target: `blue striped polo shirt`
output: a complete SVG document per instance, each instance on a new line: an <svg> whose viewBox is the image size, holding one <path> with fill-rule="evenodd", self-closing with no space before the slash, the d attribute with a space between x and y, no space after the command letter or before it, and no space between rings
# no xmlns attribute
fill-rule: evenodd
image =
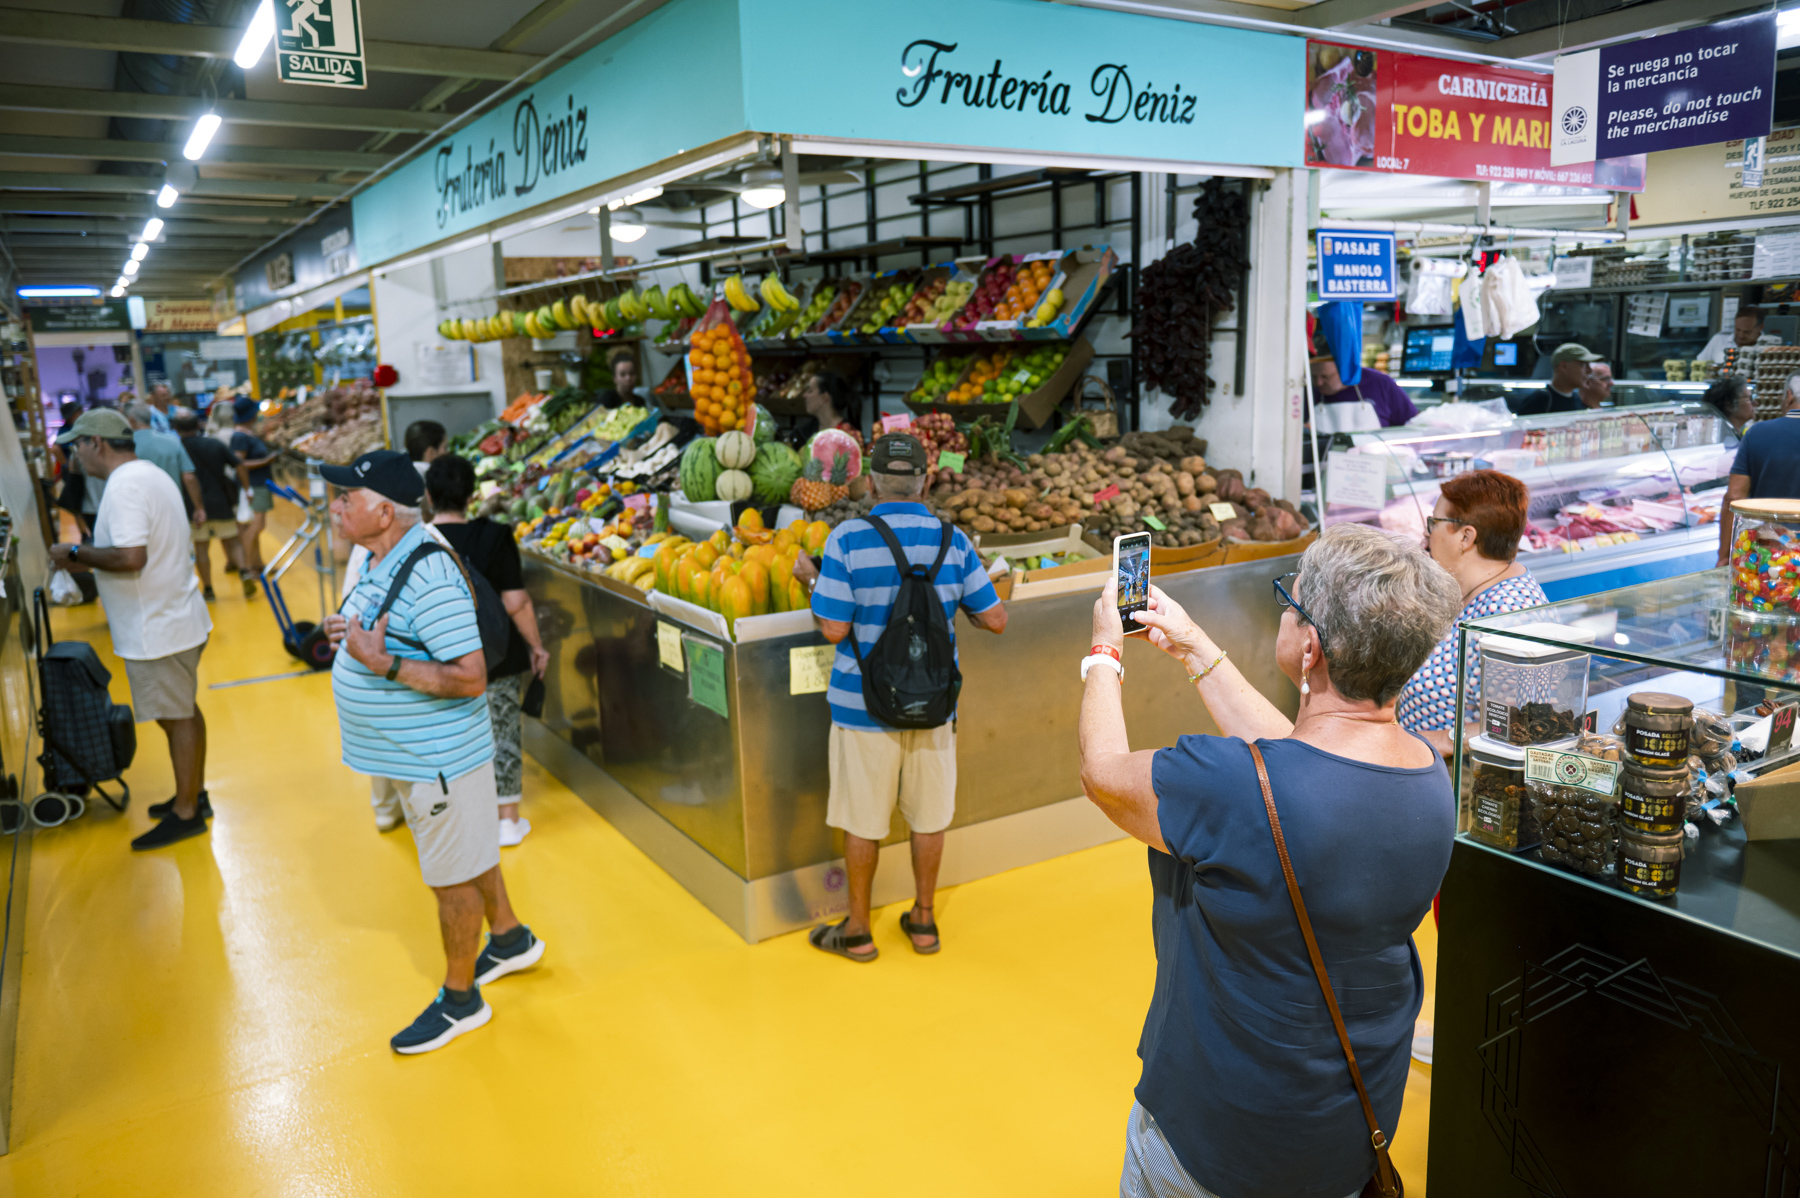
<svg viewBox="0 0 1800 1198"><path fill-rule="evenodd" d="M411 781L452 780L492 759L494 750L488 704L485 695L456 698L430 696L370 671L347 652L338 652L333 663L333 689L339 716L344 764L363 774ZM455 562L446 554L435 552L418 563L389 613L387 651L407 659L452 662L482 647L473 598ZM345 600L342 612L367 624L384 601L394 575L416 547L431 536L422 523L409 530L381 561L362 575ZM425 652L398 641L396 635L424 644Z"/></svg>
<svg viewBox="0 0 1800 1198"><path fill-rule="evenodd" d="M865 657L874 646L888 622L902 577L886 541L867 520L846 520L832 532L823 552L810 607L817 618L852 624L852 634ZM956 609L960 605L973 614L990 609L1000 601L971 542L963 532L954 529L951 546L934 580L954 642ZM867 714L859 666L848 637L837 646L827 696L833 723L841 728L869 731L889 730ZM923 504L890 502L877 505L872 511L891 527L909 561L930 568L941 546L941 523Z"/></svg>

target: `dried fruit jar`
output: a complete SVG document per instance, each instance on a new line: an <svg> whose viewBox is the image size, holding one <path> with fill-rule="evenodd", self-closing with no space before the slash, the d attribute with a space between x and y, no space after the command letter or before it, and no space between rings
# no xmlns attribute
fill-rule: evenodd
<svg viewBox="0 0 1800 1198"><path fill-rule="evenodd" d="M1632 893L1656 899L1670 898L1677 893L1686 837L1681 830L1668 833L1646 833L1624 828L1621 833L1617 857L1618 875L1621 886Z"/></svg>
<svg viewBox="0 0 1800 1198"><path fill-rule="evenodd" d="M1476 841L1509 851L1516 850L1523 843L1528 846L1537 838L1522 839L1521 830L1528 798L1525 776L1525 755L1523 749L1477 736L1469 743L1472 783L1469 799L1470 823L1467 834Z"/></svg>
<svg viewBox="0 0 1800 1198"><path fill-rule="evenodd" d="M1622 828L1636 832L1658 834L1680 831L1685 823L1687 799L1693 781L1687 768L1657 769L1627 762L1620 781L1620 819Z"/></svg>
<svg viewBox="0 0 1800 1198"><path fill-rule="evenodd" d="M1731 503L1733 526L1729 567L1732 606L1740 612L1800 620L1800 499L1743 499Z"/></svg>
<svg viewBox="0 0 1800 1198"><path fill-rule="evenodd" d="M1489 739L1515 745L1548 744L1575 735L1586 708L1590 654L1567 645L1549 645L1508 635L1484 633L1479 644L1481 675L1480 691L1483 732ZM1525 624L1507 631L1567 641L1591 642L1594 632L1555 624Z"/></svg>
<svg viewBox="0 0 1800 1198"><path fill-rule="evenodd" d="M1663 692L1643 691L1629 695L1617 730L1623 738L1628 759L1636 764L1654 769L1671 769L1685 766L1688 758L1693 701L1682 696Z"/></svg>
<svg viewBox="0 0 1800 1198"><path fill-rule="evenodd" d="M1545 862L1589 876L1604 876L1613 866L1617 835L1616 808L1620 764L1581 754L1532 746L1526 750L1526 778L1530 797L1529 808L1539 827L1539 857Z"/></svg>

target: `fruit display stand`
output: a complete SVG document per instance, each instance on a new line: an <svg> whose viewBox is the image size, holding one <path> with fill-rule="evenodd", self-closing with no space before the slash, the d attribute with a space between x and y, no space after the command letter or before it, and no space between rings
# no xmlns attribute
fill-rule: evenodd
<svg viewBox="0 0 1800 1198"><path fill-rule="evenodd" d="M1037 429L1047 423L1052 413L1067 396L1094 359L1094 349L1085 337L1073 342L1061 363L1050 377L1034 389L1017 394L1019 424L1027 429ZM915 413L947 412L966 422L986 415L1001 419L1006 417L1012 403L975 403L920 402L908 396L905 405ZM972 361L959 378L959 383L967 379L976 367ZM1022 344L1019 353L1028 352Z"/></svg>
<svg viewBox="0 0 1800 1198"><path fill-rule="evenodd" d="M551 658L543 718L526 721L526 748L745 939L754 942L845 913L841 839L826 826L828 709L824 693L832 652L804 611L738 618L734 640L716 614L677 600L611 584L584 570L527 553L524 574ZM1089 642L1094 591L1085 587L1074 593L1013 594L1005 635L984 634L958 620L957 636L963 680L958 721L958 797L941 882L950 886L1118 838L1121 833L1079 794L1076 726L1081 690L1075 666ZM1269 577L1298 568L1293 556L1161 575L1156 581L1189 611L1204 613L1207 630L1259 690L1292 715L1298 696L1274 668L1273 647L1280 611L1268 599ZM1127 647L1126 713L1137 744L1171 744L1182 734L1217 731L1178 666L1136 638ZM884 844L874 901L898 901L909 884L903 823Z"/></svg>

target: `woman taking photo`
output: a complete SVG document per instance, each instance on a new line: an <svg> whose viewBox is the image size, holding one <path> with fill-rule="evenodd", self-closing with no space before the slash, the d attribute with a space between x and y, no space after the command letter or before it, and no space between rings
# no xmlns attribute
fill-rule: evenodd
<svg viewBox="0 0 1800 1198"><path fill-rule="evenodd" d="M1379 1127L1391 1136L1402 1105L1412 1027L1423 996L1422 970L1409 935L1424 917L1449 861L1456 814L1443 760L1395 722L1395 697L1456 612L1456 586L1422 551L1370 527L1342 523L1305 551L1298 574L1275 579L1272 600L1283 606L1274 652L1278 667L1302 692L1294 722L1253 689L1210 638L1159 588L1141 620L1152 643L1182 664L1222 735L1184 735L1173 748L1131 753L1122 708L1123 671L1109 664L1123 643L1112 583L1096 605L1080 727L1083 790L1115 824L1148 846L1157 980L1139 1046L1143 1068L1129 1122L1120 1194L1138 1198L1354 1198L1378 1170L1370 1129L1292 903L1259 778L1260 752L1292 867Z"/></svg>
<svg viewBox="0 0 1800 1198"><path fill-rule="evenodd" d="M1533 575L1515 560L1527 520L1528 490L1519 480L1494 470L1481 470L1458 475L1444 481L1432 516L1426 520L1426 545L1432 558L1454 577L1461 593L1460 608L1454 623L1401 693L1398 708L1400 725L1424 736L1444 757L1451 755L1455 714L1457 644L1462 622L1544 605L1549 602ZM1479 688L1479 656L1471 648L1465 700L1471 724Z"/></svg>

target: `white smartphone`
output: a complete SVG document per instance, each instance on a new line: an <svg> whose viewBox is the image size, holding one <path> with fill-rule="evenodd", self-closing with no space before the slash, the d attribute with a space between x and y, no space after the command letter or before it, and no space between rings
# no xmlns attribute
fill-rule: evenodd
<svg viewBox="0 0 1800 1198"><path fill-rule="evenodd" d="M1117 536L1114 541L1113 559L1117 590L1117 604L1125 636L1138 635L1148 632L1147 627L1137 622L1134 615L1147 609L1150 597L1151 533L1144 532Z"/></svg>

